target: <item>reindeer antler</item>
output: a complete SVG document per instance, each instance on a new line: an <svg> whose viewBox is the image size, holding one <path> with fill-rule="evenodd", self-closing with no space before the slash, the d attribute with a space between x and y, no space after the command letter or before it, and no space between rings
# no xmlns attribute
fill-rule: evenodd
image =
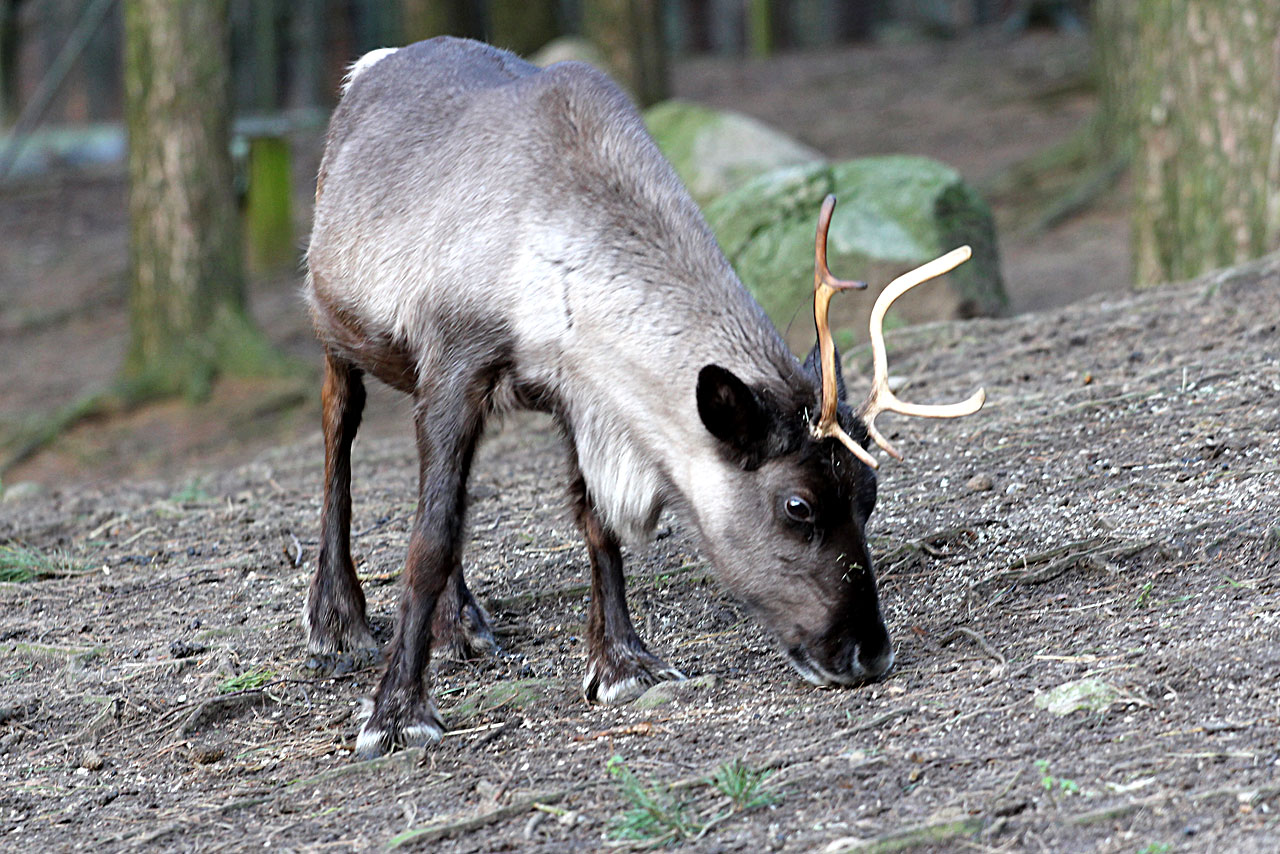
<svg viewBox="0 0 1280 854"><path fill-rule="evenodd" d="M904 293L915 286L948 272L971 257L971 247L963 246L894 279L877 298L872 310L869 327L873 356L873 379L871 392L858 410L870 437L894 458L901 460L903 455L874 427L875 418L883 411L922 417L951 418L976 413L985 403L985 390L981 388L963 402L945 405L923 405L906 403L898 399L889 388L886 351L883 335L883 322L888 308ZM878 468L878 461L842 430L836 420L837 398L834 349L827 320L830 297L836 290L858 287L860 283L844 282L831 276L826 264L826 236L836 197L829 194L824 201L819 220L816 242L815 287L815 316L821 357L823 400L819 421L812 427L814 438L836 437L859 459L872 468Z"/></svg>
<svg viewBox="0 0 1280 854"><path fill-rule="evenodd" d="M822 395L822 403L819 418L812 426L813 437L820 440L830 437L838 439L858 458L872 468L878 468L878 461L840 427L837 418L838 391L836 377L835 350L828 323L829 303L836 290L865 289L867 283L837 279L830 272L827 262L827 236L837 197L829 193L824 200L820 212L815 243L814 312L820 355Z"/></svg>

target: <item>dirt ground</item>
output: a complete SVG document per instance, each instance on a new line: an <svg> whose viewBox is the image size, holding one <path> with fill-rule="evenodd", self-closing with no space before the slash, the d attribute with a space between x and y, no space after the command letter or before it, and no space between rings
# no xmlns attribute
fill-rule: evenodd
<svg viewBox="0 0 1280 854"><path fill-rule="evenodd" d="M1138 296L1096 297L1018 318L905 328L889 336L891 360L918 400L955 399L984 384L990 401L981 414L950 424L885 419L907 462L885 464L870 537L898 665L886 682L851 690L821 691L801 681L715 581L678 519L667 519L656 542L628 552L632 609L653 649L693 678L667 704L602 709L579 699L587 556L563 509L563 460L554 431L541 419L518 416L487 440L472 478L468 582L493 615L503 651L482 663L442 663L434 682L449 733L439 747L353 762L359 701L376 686L376 666L325 677L310 669L297 619L317 546L321 453L313 405L297 405L297 384L226 383L194 417L174 405L82 427L5 480L41 484L0 505L0 547L37 549L39 580L0 584L0 847L22 850L406 849L592 851L620 841L630 801L647 793L682 845L696 851L1273 851L1280 847L1280 648L1273 642L1280 613L1280 257L1244 269ZM736 104L785 126L819 81L863 79L864 98L914 72L869 128L811 109L806 140L834 153L838 135L853 148L922 150L900 126L913 121L977 181L1060 138L1087 115L1086 95L1028 96L1069 74L1007 69L1070 66L1074 42L1006 46L971 106L953 92L992 46L909 46L735 70L711 65L682 70L681 88L729 104L732 81L751 96ZM123 335L121 185L111 176L5 192L0 214L1 419L68 400L114 371ZM403 405L381 396L354 452L354 550L377 631L388 636L413 507L415 472ZM1037 267L1058 284L1082 274L1117 295L1125 278L1121 204L1105 198L1101 207L1044 236L1021 233L1015 203L1001 210L1009 285L1020 305L1063 303L1026 282ZM255 313L287 352L312 354L292 275L257 283ZM751 809L703 781L737 760L769 772ZM865 385L866 348L847 353L849 383ZM933 103L914 87L933 80Z"/></svg>

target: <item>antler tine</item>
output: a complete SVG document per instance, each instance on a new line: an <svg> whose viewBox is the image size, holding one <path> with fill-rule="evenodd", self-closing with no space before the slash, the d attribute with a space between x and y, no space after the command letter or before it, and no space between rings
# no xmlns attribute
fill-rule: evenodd
<svg viewBox="0 0 1280 854"><path fill-rule="evenodd" d="M883 324L887 310L900 296L913 287L948 272L971 257L970 246L962 246L894 279L877 298L872 311L869 325L873 356L873 380L871 392L859 409L869 435L878 445L895 458L901 460L903 455L873 426L876 415L888 411L911 416L945 418L959 417L977 412L985 403L985 390L981 388L967 399L959 403L942 405L923 405L907 403L898 399L889 388L886 350L883 335Z"/></svg>
<svg viewBox="0 0 1280 854"><path fill-rule="evenodd" d="M878 468L879 462L840 428L837 418L838 394L836 378L835 351L828 323L829 301L836 290L863 289L867 286L862 282L838 279L831 274L827 262L827 233L837 199L830 193L824 200L820 213L815 242L814 309L821 365L822 405L818 421L811 426L816 439L836 438L859 459L873 469Z"/></svg>
<svg viewBox="0 0 1280 854"><path fill-rule="evenodd" d="M836 196L828 193L823 202L819 216L815 246L815 294L820 283L834 290L856 289L861 290L867 288L867 283L860 281L839 279L830 272L827 260L827 241L830 222L836 203Z"/></svg>

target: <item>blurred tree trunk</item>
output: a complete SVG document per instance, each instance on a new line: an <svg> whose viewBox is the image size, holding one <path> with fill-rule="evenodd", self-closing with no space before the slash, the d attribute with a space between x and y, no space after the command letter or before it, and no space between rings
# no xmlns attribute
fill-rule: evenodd
<svg viewBox="0 0 1280 854"><path fill-rule="evenodd" d="M409 43L442 35L450 35L480 39L484 38L483 4L469 0L400 0L400 9L405 42Z"/></svg>
<svg viewBox="0 0 1280 854"><path fill-rule="evenodd" d="M661 0L583 0L583 34L602 51L610 67L616 69L622 85L631 91L642 108L667 98L669 90L667 55L664 38Z"/></svg>
<svg viewBox="0 0 1280 854"><path fill-rule="evenodd" d="M1230 3L1208 3L1191 0L1136 0L1137 36L1133 109L1138 141L1135 164L1134 259L1138 287L1193 277L1211 269L1238 263L1280 247L1280 5L1272 0L1236 0Z"/></svg>
<svg viewBox="0 0 1280 854"><path fill-rule="evenodd" d="M324 62L325 56L325 17L321 0L302 0L291 7L288 24L290 43L287 60L288 66L288 86L284 102L292 109L302 109L330 104L334 97L325 84Z"/></svg>
<svg viewBox="0 0 1280 854"><path fill-rule="evenodd" d="M130 395L136 398L176 393L200 398L218 372L253 370L268 350L246 316L239 219L234 202L229 144L229 50L226 0L175 3L170 0L125 0L125 112L129 146L128 156L130 236L130 339L123 372Z"/></svg>
<svg viewBox="0 0 1280 854"><path fill-rule="evenodd" d="M252 66L253 70L252 107L257 113L275 112L280 106L278 88L280 53L277 35L282 31L279 0L254 0L252 7Z"/></svg>
<svg viewBox="0 0 1280 854"><path fill-rule="evenodd" d="M1135 96L1138 23L1138 3L1134 0L1094 0L1092 8L1092 37L1094 72L1099 98L1096 124L1097 142L1104 155L1131 154L1136 142Z"/></svg>
<svg viewBox="0 0 1280 854"><path fill-rule="evenodd" d="M16 121L20 106L18 66L18 53L20 41L20 33L18 16L23 0L0 0L0 127L8 127Z"/></svg>
<svg viewBox="0 0 1280 854"><path fill-rule="evenodd" d="M556 12L557 0L489 0L488 7L490 42L496 46L504 48L522 56L527 56L535 52L559 35L559 26Z"/></svg>
<svg viewBox="0 0 1280 854"><path fill-rule="evenodd" d="M88 117L93 121L119 120L120 116L121 92L120 70L121 66L121 15L118 6L111 9L86 45L82 62L84 70Z"/></svg>

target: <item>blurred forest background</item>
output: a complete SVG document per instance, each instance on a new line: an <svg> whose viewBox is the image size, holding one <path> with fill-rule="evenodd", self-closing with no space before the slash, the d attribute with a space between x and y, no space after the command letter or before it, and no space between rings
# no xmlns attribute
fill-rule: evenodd
<svg viewBox="0 0 1280 854"><path fill-rule="evenodd" d="M354 0L219 0L184 5L158 0L0 0L0 364L0 474L6 499L61 485L129 474L174 474L200 462L236 461L260 448L314 433L318 423L317 352L297 289L324 126L349 63L371 49L448 33L482 39L540 61L582 57L605 67L634 95L655 135L703 207L740 273L782 328L801 310L793 293L766 291L785 252L732 243L743 213L767 209L770 175L818 177L845 193L888 194L910 183L912 205L930 208L935 221L921 224L879 202L866 213L928 244L959 236L989 246L951 303L919 307L911 321L1035 310L1193 276L1275 250L1280 242L1280 4L1265 0L1221 4L1181 0ZM403 431L405 405L383 395L369 413L372 433ZM859 246L844 262L887 274L911 255ZM778 246L813 229L811 216L801 225L778 221Z"/></svg>

